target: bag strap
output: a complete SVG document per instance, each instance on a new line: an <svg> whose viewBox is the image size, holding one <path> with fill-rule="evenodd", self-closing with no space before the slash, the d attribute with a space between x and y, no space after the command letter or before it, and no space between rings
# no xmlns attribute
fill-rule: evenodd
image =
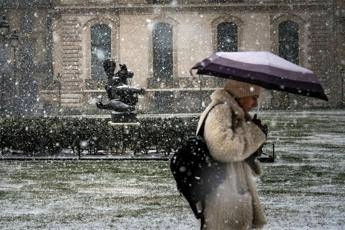
<svg viewBox="0 0 345 230"><path fill-rule="evenodd" d="M225 102L216 102L209 104L209 105L201 115L200 119L199 119L196 135L199 136L203 137L205 121L210 111L216 106L220 104L222 104ZM197 210L199 209L195 206L195 209L196 207L198 217L196 218L200 218L201 222L201 228L204 226L205 222L204 212L205 208L205 202L203 199L200 204L201 208L201 210Z"/></svg>
<svg viewBox="0 0 345 230"><path fill-rule="evenodd" d="M204 124L209 113L214 107L220 104L224 104L224 102L214 102L210 104L209 105L201 115L200 119L199 120L196 132L196 136L203 136L204 126Z"/></svg>

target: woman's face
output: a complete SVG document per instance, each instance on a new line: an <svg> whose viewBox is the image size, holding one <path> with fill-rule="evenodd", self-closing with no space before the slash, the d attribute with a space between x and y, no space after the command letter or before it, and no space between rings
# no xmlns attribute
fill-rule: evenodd
<svg viewBox="0 0 345 230"><path fill-rule="evenodd" d="M248 112L253 108L257 107L258 103L257 100L258 102L258 96L246 96L248 97L239 98L238 101L239 105L242 107L245 112Z"/></svg>

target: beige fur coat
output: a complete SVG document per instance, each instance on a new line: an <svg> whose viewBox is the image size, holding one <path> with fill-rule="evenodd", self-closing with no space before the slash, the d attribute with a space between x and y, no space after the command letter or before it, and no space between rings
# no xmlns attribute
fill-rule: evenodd
<svg viewBox="0 0 345 230"><path fill-rule="evenodd" d="M258 162L252 162L251 167L245 160L263 144L266 138L263 132L253 123L245 120L245 113L232 96L226 90L217 90L211 96L212 102L201 116L198 127L198 133L203 120L206 118L204 125L204 137L213 158L218 161L227 163L226 170L226 177L223 183L218 186L216 190L210 193L207 197L204 210L205 222L203 229L221 230L230 229L244 229L261 228L266 222L265 215L260 203L256 190L256 186L253 180L253 176L260 173L260 167Z"/></svg>

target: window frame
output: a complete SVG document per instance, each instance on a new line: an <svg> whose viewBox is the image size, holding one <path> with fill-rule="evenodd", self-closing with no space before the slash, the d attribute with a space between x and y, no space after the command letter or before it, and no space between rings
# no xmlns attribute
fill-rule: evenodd
<svg viewBox="0 0 345 230"><path fill-rule="evenodd" d="M236 23L232 22L227 22L228 21L224 22L220 22L217 26L217 52L234 52L238 51L238 27ZM230 50L224 50L220 49L221 44L220 43L220 39L218 38L222 37L220 35L220 26L222 25L231 26L235 33L235 36L232 36L232 39L234 39L236 43L234 48L233 45ZM223 37L222 40L224 39ZM226 25L227 24L229 25Z"/></svg>
<svg viewBox="0 0 345 230"><path fill-rule="evenodd" d="M290 20L286 20L279 23L278 28L278 52L279 56L287 60L296 64L299 64L300 55L299 52L299 27L298 23L295 22ZM289 53L293 52L294 53L298 52L297 53L297 57L294 57L295 60L291 60L287 58L286 54L283 54L283 51L288 51L288 49L282 49L283 44L284 45L290 45L292 46L297 43L297 50L290 51ZM294 32L293 36L297 36L297 40L287 39L283 39L280 35L289 33L289 35L292 35L291 30L292 28L297 30L292 31ZM286 38L290 38L292 37L288 37ZM291 26L290 28L288 27Z"/></svg>
<svg viewBox="0 0 345 230"><path fill-rule="evenodd" d="M178 25L179 23L174 19L170 17L164 15L152 19L147 21L148 35L148 45L149 49L148 51L149 53L148 58L149 56L148 65L148 79L153 77L153 31L154 25L161 22L170 24L172 27L172 38L173 54L172 52L173 58L173 74L171 79L172 79L178 76L177 74L178 58L177 54L178 46L177 39L178 29Z"/></svg>
<svg viewBox="0 0 345 230"><path fill-rule="evenodd" d="M277 15L271 16L271 33L270 33L272 41L271 44L271 51L276 54L279 55L279 24L285 21L291 21L295 23L297 23L299 29L299 33L298 35L299 39L298 43L299 51L298 53L299 61L298 65L305 66L306 68L310 68L311 67L309 62L308 61L307 56L308 48L307 44L309 43L308 35L309 33L307 24L305 19L302 18L296 15L290 14L281 14Z"/></svg>
<svg viewBox="0 0 345 230"><path fill-rule="evenodd" d="M153 26L152 35L152 61L153 77L156 78L168 79L173 77L174 74L173 69L174 69L173 66L174 59L173 48L174 44L173 43L173 27L171 24L164 22L158 22ZM168 48L169 52L171 49L171 53L169 59L171 62L169 66L168 65L169 69L168 70L170 74L170 76L165 76L161 75L155 76L155 66L156 68L155 61L155 41L154 36L156 28L158 30L160 29L156 27L159 25L164 25L165 28L162 29L167 30L165 29L170 30L170 34L171 32L169 39L171 43L170 45L172 46ZM165 38L164 34L161 38L164 40L164 36ZM163 54L165 58L168 54ZM158 77L161 76L163 77Z"/></svg>
<svg viewBox="0 0 345 230"><path fill-rule="evenodd" d="M218 48L218 25L222 23L227 22L235 24L237 27L237 51L238 51L242 50L243 46L243 27L244 23L243 22L240 18L233 16L221 16L216 18L211 22L211 23L213 51L216 52L217 52Z"/></svg>
<svg viewBox="0 0 345 230"><path fill-rule="evenodd" d="M111 58L119 61L120 55L120 49L119 36L118 38L119 32L119 17L111 17L104 16L102 17L93 17L85 23L84 23L82 27L82 31L83 31L81 44L83 44L83 48L81 46L83 58L80 58L81 64L81 68L85 70L81 75L82 79L88 81L92 82L92 84L87 84L86 88L99 89L103 89L103 81L99 80L93 80L91 77L91 27L95 24L107 24L111 29Z"/></svg>
<svg viewBox="0 0 345 230"><path fill-rule="evenodd" d="M97 26L105 26L105 27L110 33L109 37L105 39L109 40L110 44L106 44L107 48L111 48L108 50L106 50L106 52L109 56L110 57L105 57L104 61L105 60L112 57L112 48L111 50L112 44L111 38L112 36L112 31L111 27L107 24L103 23L96 23L91 26L90 27L90 62L90 79L98 81L101 80L106 80L107 78L106 74L104 73L103 77L93 77L93 62L92 64L93 58L92 50L93 46L93 42L92 38L93 28ZM96 44L96 47L99 47L100 44ZM103 68L103 67L104 66L100 67ZM103 46L102 48L104 48ZM100 64L102 64L101 62ZM96 64L97 66L97 63Z"/></svg>

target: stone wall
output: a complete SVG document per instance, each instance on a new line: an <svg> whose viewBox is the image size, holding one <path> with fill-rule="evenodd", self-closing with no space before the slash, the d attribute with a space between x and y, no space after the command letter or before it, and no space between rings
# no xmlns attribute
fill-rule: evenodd
<svg viewBox="0 0 345 230"><path fill-rule="evenodd" d="M53 78L52 64L52 60L51 19L51 13L50 11L53 7L51 1L31 1L27 0L19 1L10 1L4 0L0 2L0 15L5 16L9 24L11 31L15 30L18 34L19 40L18 46L9 48L13 49L13 55L6 57L13 67L11 73L6 74L5 78L14 78L16 82L16 99L12 104L16 109L18 113L29 115L35 114L39 104L44 102L40 99L39 91L47 86ZM5 93L10 93L8 87L0 89Z"/></svg>
<svg viewBox="0 0 345 230"><path fill-rule="evenodd" d="M83 88L83 81L81 77L80 78L82 71L81 66L81 62L83 57L81 54L81 23L78 17L66 15L67 16L63 15L61 21L61 34L59 42L61 47L61 73L62 93L61 104L64 106L69 106L76 107L80 105L82 98L82 94L80 93Z"/></svg>
<svg viewBox="0 0 345 230"><path fill-rule="evenodd" d="M327 103L294 95L266 92L266 99L262 103L266 108L309 107L319 107L340 106L344 98L344 24L344 1L298 0L285 1L281 0L250 0L224 1L219 5L217 1L185 0L172 1L170 4L154 5L144 0L92 0L88 1L78 0L58 0L47 4L29 6L35 8L34 29L27 38L35 43L37 52L35 56L35 76L40 81L42 99L45 93L51 97L57 89L49 92L48 86L59 74L61 85L61 106L82 110L95 105L88 104L99 95L104 95L103 82L91 80L90 27L96 23L104 23L112 27L111 48L111 56L119 63L124 63L135 73L132 84L149 89L148 94L140 100L140 108L144 111L156 111L156 103L164 104L161 100L157 102L157 95L162 94L162 98L174 98L179 106L185 97L195 98L194 105L203 104L197 100L212 91L214 87L204 88L204 92L198 93L197 87L185 87L192 82L188 69L198 61L214 52L216 48L215 25L223 21L235 21L239 26L239 50L269 50L277 54L277 25L280 20L289 19L296 21L301 27L300 52L301 65L314 70L319 77L331 102ZM174 77L167 82L152 78L152 29L155 22L168 22L173 26ZM11 23L20 30L20 20L18 16L29 7L24 4L19 9L9 1L4 1L6 8L5 13L11 16ZM218 80L206 79L212 86ZM192 112L192 108L184 110ZM53 49L48 45L53 43ZM188 104L181 107L186 108Z"/></svg>

